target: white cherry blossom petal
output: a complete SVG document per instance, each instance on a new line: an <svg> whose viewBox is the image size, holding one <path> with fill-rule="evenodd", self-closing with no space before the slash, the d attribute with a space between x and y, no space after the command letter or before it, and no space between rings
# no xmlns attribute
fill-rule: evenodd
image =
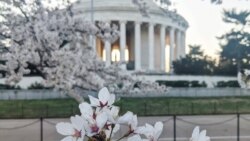
<svg viewBox="0 0 250 141"><path fill-rule="evenodd" d="M63 123L58 123L56 126L56 128L57 132L61 134L66 136L71 135L73 135L75 131L72 125L73 124L67 123L61 122Z"/></svg>
<svg viewBox="0 0 250 141"><path fill-rule="evenodd" d="M148 140L153 141L157 141L159 138L162 132L163 128L163 124L162 122L158 122L153 126L149 124L144 125L146 126L141 127L137 127L135 131L135 133L142 134L144 134L147 138Z"/></svg>
<svg viewBox="0 0 250 141"><path fill-rule="evenodd" d="M133 136L128 138L127 141L143 141L139 135L135 135Z"/></svg>
<svg viewBox="0 0 250 141"><path fill-rule="evenodd" d="M200 132L200 130L198 126L194 128L192 135L190 139L190 141L210 141L210 137L206 136L206 130L204 130Z"/></svg>
<svg viewBox="0 0 250 141"><path fill-rule="evenodd" d="M154 129L155 128L151 125L147 123L146 123L145 127L146 125L146 127L149 131L153 131Z"/></svg>
<svg viewBox="0 0 250 141"><path fill-rule="evenodd" d="M70 136L68 136L64 138L60 141L75 141L74 137Z"/></svg>
<svg viewBox="0 0 250 141"><path fill-rule="evenodd" d="M158 139L162 133L163 129L163 123L161 122L156 122L154 127L155 131L154 137L157 141Z"/></svg>
<svg viewBox="0 0 250 141"><path fill-rule="evenodd" d="M98 94L99 101L103 104L107 104L107 102L108 102L110 98L110 94L107 88L105 87L101 89Z"/></svg>
<svg viewBox="0 0 250 141"><path fill-rule="evenodd" d="M194 128L191 138L194 140L198 140L198 139L200 132L199 126L198 126Z"/></svg>
<svg viewBox="0 0 250 141"><path fill-rule="evenodd" d="M205 130L201 131L201 132L198 138L198 141L206 141L206 130Z"/></svg>
<svg viewBox="0 0 250 141"><path fill-rule="evenodd" d="M137 127L135 131L133 132L139 134L144 134L146 136L148 136L146 135L152 131L152 130L147 129L145 126L140 126L142 127Z"/></svg>
<svg viewBox="0 0 250 141"><path fill-rule="evenodd" d="M83 117L87 118L91 118L92 117L94 112L90 104L89 104L85 102L84 102L80 104L79 107L81 113Z"/></svg>
<svg viewBox="0 0 250 141"><path fill-rule="evenodd" d="M133 117L130 123L130 125L133 131L134 130L137 128L138 122L137 115L133 115Z"/></svg>
<svg viewBox="0 0 250 141"><path fill-rule="evenodd" d="M83 118L77 115L75 116L73 118L73 116L70 118L72 125L77 131L81 131L82 130L84 126L83 126L85 121L84 120Z"/></svg>
<svg viewBox="0 0 250 141"><path fill-rule="evenodd" d="M115 124L117 119L118 119L118 116L120 108L116 106L114 106L110 109L106 108L105 107L104 112L106 112L108 117L108 121Z"/></svg>
<svg viewBox="0 0 250 141"><path fill-rule="evenodd" d="M97 115L96 119L96 123L97 125L100 129L103 128L106 123L108 119L108 118L106 113L100 113L102 114Z"/></svg>
<svg viewBox="0 0 250 141"><path fill-rule="evenodd" d="M119 117L118 116L120 109L119 107L115 106L114 105L111 109L111 115L112 113L113 117L117 118L115 117Z"/></svg>
<svg viewBox="0 0 250 141"><path fill-rule="evenodd" d="M110 106L114 104L115 100L115 95L113 94L111 94L109 99L108 102L109 107Z"/></svg>
<svg viewBox="0 0 250 141"><path fill-rule="evenodd" d="M131 123L131 121L133 118L133 113L129 111L128 112L123 115L124 116L119 117L117 123L122 124L127 124Z"/></svg>
<svg viewBox="0 0 250 141"><path fill-rule="evenodd" d="M96 98L92 96L88 95L90 96L88 96L90 101L91 106L98 107L100 105L100 101Z"/></svg>
<svg viewBox="0 0 250 141"><path fill-rule="evenodd" d="M77 141L83 141L84 139L84 137L80 137L82 138L78 138Z"/></svg>
<svg viewBox="0 0 250 141"><path fill-rule="evenodd" d="M84 127L86 128L85 129L86 133L84 133L88 136L91 136L95 134L92 134L92 131L90 126L88 125Z"/></svg>

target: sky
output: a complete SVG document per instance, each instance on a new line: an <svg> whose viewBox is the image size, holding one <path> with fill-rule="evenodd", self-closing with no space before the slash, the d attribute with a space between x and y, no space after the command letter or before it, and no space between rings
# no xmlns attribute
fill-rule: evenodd
<svg viewBox="0 0 250 141"><path fill-rule="evenodd" d="M215 38L217 37L230 30L232 26L227 24L222 21L222 13L223 9L230 9L235 8L238 10L250 10L250 1L244 0L224 0L223 4L221 5L217 5L211 4L209 1L211 0L173 0L173 7L175 7L176 8L178 13L182 15L188 21L190 26L188 30L187 29L186 42L187 46L196 44L201 45L203 50L204 50L205 54L209 55L214 58L217 58L220 50L219 41Z"/></svg>

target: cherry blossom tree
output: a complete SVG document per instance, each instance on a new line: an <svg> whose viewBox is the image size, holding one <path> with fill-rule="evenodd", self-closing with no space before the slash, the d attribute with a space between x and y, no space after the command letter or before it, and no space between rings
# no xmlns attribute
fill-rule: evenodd
<svg viewBox="0 0 250 141"><path fill-rule="evenodd" d="M106 23L100 23L96 26L89 22L84 20L84 16L79 16L83 12L78 10L74 10L74 4L69 0L63 0L53 1L53 7L50 0L0 0L0 40L2 47L7 50L0 54L0 60L5 60L4 64L0 65L0 71L6 71L6 83L14 85L22 79L26 75L30 73L30 67L36 70L44 80L46 86L54 87L66 93L80 102L84 101L80 94L84 90L88 90L96 91L104 86L108 87L111 92L120 93L134 93L140 91L155 91L162 92L167 90L155 83L147 82L139 82L134 76L129 74L120 68L120 64L114 64L106 67L104 62L98 58L95 52L88 42L90 35L99 37L104 41L114 42L118 38L119 34L117 26Z"/></svg>

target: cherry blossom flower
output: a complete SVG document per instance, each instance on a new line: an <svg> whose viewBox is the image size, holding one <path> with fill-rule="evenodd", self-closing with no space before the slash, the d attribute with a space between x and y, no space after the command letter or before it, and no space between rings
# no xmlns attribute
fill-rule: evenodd
<svg viewBox="0 0 250 141"><path fill-rule="evenodd" d="M61 140L62 141L83 141L84 139L85 133L84 126L83 126L85 122L80 116L74 116L76 117L71 117L71 123L67 123L63 122L57 124L56 127L57 132L65 136L68 136Z"/></svg>
<svg viewBox="0 0 250 141"><path fill-rule="evenodd" d="M157 141L159 138L163 130L163 123L161 122L156 122L154 126L154 128L152 125L148 124L145 125L145 129L143 130L142 131L145 136L146 136L149 141Z"/></svg>
<svg viewBox="0 0 250 141"><path fill-rule="evenodd" d="M133 136L128 138L128 141L157 141L159 138L162 132L163 128L163 124L162 122L158 122L153 126L155 127L151 126L153 125L147 124L143 127L140 127L139 130L137 128L137 132L140 134L144 134L147 138L148 139L143 139L137 134Z"/></svg>
<svg viewBox="0 0 250 141"><path fill-rule="evenodd" d="M121 124L125 124L129 126L129 133L141 134L145 131L145 127L136 127L138 126L138 122L137 115L135 115L131 112L129 111L122 116L118 118L117 123Z"/></svg>
<svg viewBox="0 0 250 141"><path fill-rule="evenodd" d="M200 132L200 129L198 125L197 127L195 127L193 131L192 136L190 139L190 141L210 141L210 137L206 136L206 130L204 130Z"/></svg>
<svg viewBox="0 0 250 141"><path fill-rule="evenodd" d="M79 106L82 116L87 122L85 122L84 126L86 130L86 134L89 136L92 136L99 133L102 130L106 123L108 119L108 117L106 113L105 112L101 113L95 113L90 104L89 104L85 102L79 105Z"/></svg>
<svg viewBox="0 0 250 141"><path fill-rule="evenodd" d="M122 116L120 117L119 118L117 122L120 124L130 124L130 122L131 122L133 117L133 113L129 111L127 112Z"/></svg>
<svg viewBox="0 0 250 141"><path fill-rule="evenodd" d="M105 109L105 113L106 112L108 117L108 121L114 124L116 123L119 117L119 112L120 108L116 106L113 106L109 109Z"/></svg>
<svg viewBox="0 0 250 141"><path fill-rule="evenodd" d="M105 87L101 89L98 94L98 99L92 96L89 96L89 98L91 106L97 107L101 107L102 108L106 106L108 107L112 105L115 101L115 96L114 94L110 94L107 88Z"/></svg>

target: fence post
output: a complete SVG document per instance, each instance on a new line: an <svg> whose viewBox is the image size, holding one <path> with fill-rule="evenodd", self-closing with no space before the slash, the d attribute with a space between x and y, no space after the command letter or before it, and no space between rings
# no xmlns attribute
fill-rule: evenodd
<svg viewBox="0 0 250 141"><path fill-rule="evenodd" d="M43 141L43 117L41 117L40 120L40 141Z"/></svg>
<svg viewBox="0 0 250 141"><path fill-rule="evenodd" d="M176 115L174 115L173 118L173 124L174 132L173 130L174 136L174 141L176 141Z"/></svg>
<svg viewBox="0 0 250 141"><path fill-rule="evenodd" d="M240 115L241 114L237 113L237 141L240 141Z"/></svg>

